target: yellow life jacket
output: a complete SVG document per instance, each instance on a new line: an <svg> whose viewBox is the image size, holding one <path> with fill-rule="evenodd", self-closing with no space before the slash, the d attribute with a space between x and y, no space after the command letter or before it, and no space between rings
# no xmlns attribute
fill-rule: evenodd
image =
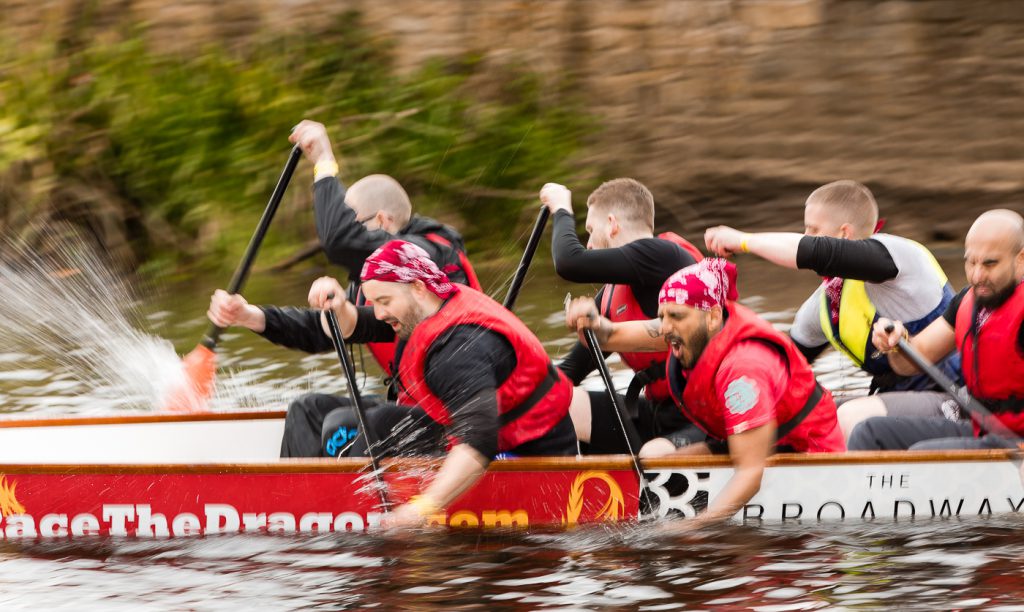
<svg viewBox="0 0 1024 612"><path fill-rule="evenodd" d="M839 307L839 325L834 325L831 318L827 292L822 289L819 310L821 328L830 344L835 348L846 355L859 367L872 374L878 374L892 371L886 357L870 358L875 349L871 343L872 327L879 316L867 293L864 281L845 279L842 288ZM943 270L930 251L922 245L915 243L922 250L933 267L942 286L943 296L938 306L923 317L904 324L911 333L915 333L940 316L953 297L953 291Z"/></svg>

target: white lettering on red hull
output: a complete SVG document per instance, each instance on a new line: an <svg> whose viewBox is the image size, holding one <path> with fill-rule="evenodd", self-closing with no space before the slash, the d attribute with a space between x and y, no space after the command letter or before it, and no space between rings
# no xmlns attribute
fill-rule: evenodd
<svg viewBox="0 0 1024 612"><path fill-rule="evenodd" d="M379 527L383 515L379 512L308 512L299 516L286 512L262 513L241 513L231 504L212 503L203 505L202 519L198 514L184 512L173 515L169 521L166 514L153 512L150 504L104 504L101 508L100 517L87 513L78 514L70 519L67 514L44 514L37 523L32 514L14 514L0 517L0 536L11 539L74 537L106 534L114 536L149 538L185 537L246 532L260 532L289 534L296 533L359 532ZM439 521L454 526L528 526L529 520L524 511L486 511L482 519L469 511L456 512L450 518L442 513L435 518Z"/></svg>

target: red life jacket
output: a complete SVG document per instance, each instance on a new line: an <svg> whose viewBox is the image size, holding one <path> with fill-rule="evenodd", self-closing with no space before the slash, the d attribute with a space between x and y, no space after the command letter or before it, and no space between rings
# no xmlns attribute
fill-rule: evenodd
<svg viewBox="0 0 1024 612"><path fill-rule="evenodd" d="M957 313L955 328L956 344L962 358L962 373L968 389L973 396L986 404L999 420L1016 433L1024 435L1024 358L1018 346L1018 334L1024 319L1024 284L1020 284L1006 302L991 312L986 322L974 333L974 314L975 300L973 288L964 295ZM978 426L975 422L975 432L978 433Z"/></svg>
<svg viewBox="0 0 1024 612"><path fill-rule="evenodd" d="M808 363L792 342L751 310L736 303L730 303L727 307L728 318L724 326L709 342L692 370L684 373L677 359L670 355L667 367L667 375L672 396L682 411L711 437L720 440L727 439L724 416L726 409L716 394L715 379L724 358L738 343L749 340L760 340L778 350L789 366L789 384L785 393L775 408L778 431L778 445L787 445L800 452L840 452L845 450L845 443L838 425L835 405L830 393L819 386Z"/></svg>
<svg viewBox="0 0 1024 612"><path fill-rule="evenodd" d="M459 272L464 274L468 285L474 289L480 291L481 287L474 270L465 253L461 250L454 247L451 241L436 233L426 233L423 237L438 245L446 248L446 260L457 258L458 264L435 261L442 270L457 282ZM388 377L393 375L392 368L397 345L397 339L390 342L371 342L365 344L375 360ZM353 303L357 306L367 305L367 301L359 288Z"/></svg>
<svg viewBox="0 0 1024 612"><path fill-rule="evenodd" d="M515 351L517 365L497 390L498 408L501 424L498 436L498 451L506 451L545 435L567 415L573 391L571 383L552 363L540 341L522 322L500 304L479 291L461 285L459 291L447 301L438 312L419 323L408 340L398 364L398 403L405 405L418 405L434 420L445 426L451 423L450 410L429 388L425 380L427 358L433 344L445 331L456 325L476 325L498 333L507 339Z"/></svg>
<svg viewBox="0 0 1024 612"><path fill-rule="evenodd" d="M665 353L651 352L619 352L623 362L645 381L644 388L646 398L650 401L657 402L669 399L670 395L667 382L664 377L664 367L668 354L667 350ZM643 311L630 286L625 284L606 284L603 289L600 311L602 315L614 322L645 320L650 318ZM660 239L672 242L690 254L697 261L703 260L703 254L687 240L672 232L666 232L656 236Z"/></svg>

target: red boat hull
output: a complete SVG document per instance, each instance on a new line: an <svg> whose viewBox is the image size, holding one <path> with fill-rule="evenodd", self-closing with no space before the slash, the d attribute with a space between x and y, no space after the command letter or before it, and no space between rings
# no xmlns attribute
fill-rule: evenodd
<svg viewBox="0 0 1024 612"><path fill-rule="evenodd" d="M52 473L20 473L17 466L0 467L0 533L7 538L55 538L100 535L151 537L188 536L238 532L307 533L362 530L376 526L383 512L374 480L358 470L362 463L350 466L329 462L304 472L302 465L248 466L220 467L219 473L188 466L104 466L84 468L52 466ZM526 528L532 525L571 525L600 521L618 521L638 516L638 494L636 476L628 470L582 470L574 471L499 471L486 473L481 482L443 513L430 518L431 523L454 527L483 528ZM420 489L424 468L385 473L391 503L400 503Z"/></svg>

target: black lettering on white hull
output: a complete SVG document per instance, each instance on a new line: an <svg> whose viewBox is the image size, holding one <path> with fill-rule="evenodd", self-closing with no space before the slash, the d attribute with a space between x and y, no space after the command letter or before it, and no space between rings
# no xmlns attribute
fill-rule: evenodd
<svg viewBox="0 0 1024 612"><path fill-rule="evenodd" d="M867 501L861 514L861 519L868 518L868 514L870 511L870 518L874 519L876 516L872 501Z"/></svg>
<svg viewBox="0 0 1024 612"><path fill-rule="evenodd" d="M763 506L758 504L748 504L744 506L743 513L743 520L745 521L751 519L762 520L765 510ZM751 513L756 509L756 515Z"/></svg>
<svg viewBox="0 0 1024 612"><path fill-rule="evenodd" d="M803 510L802 504L798 503L787 503L782 504L782 520L797 519L801 517ZM794 513L795 514L790 514L791 508Z"/></svg>
<svg viewBox="0 0 1024 612"><path fill-rule="evenodd" d="M980 507L977 514L980 516L983 512L989 515L992 515L992 510L988 498L984 498Z"/></svg>
<svg viewBox="0 0 1024 612"><path fill-rule="evenodd" d="M1013 513L1018 513L1020 510L1022 504L1024 504L1024 497L1022 497L1020 501L1014 504L1011 498L1007 498L1007 501L1011 508Z"/></svg>
<svg viewBox="0 0 1024 612"><path fill-rule="evenodd" d="M900 517L900 509L901 505L909 506L909 517L914 519L916 512L915 506L912 501L908 500L895 500L894 505L894 511L893 515L894 519Z"/></svg>
<svg viewBox="0 0 1024 612"><path fill-rule="evenodd" d="M961 498L954 514L948 498L947 498L942 501L942 503L936 512L935 500L931 499L929 501L932 517L948 516L959 516L965 500Z"/></svg>
<svg viewBox="0 0 1024 612"><path fill-rule="evenodd" d="M820 506L817 512L817 519L821 520L826 512L826 508L834 507L834 508L838 509L838 514L837 518L841 520L845 520L845 509L838 501L828 501ZM833 518L830 515L823 518Z"/></svg>

